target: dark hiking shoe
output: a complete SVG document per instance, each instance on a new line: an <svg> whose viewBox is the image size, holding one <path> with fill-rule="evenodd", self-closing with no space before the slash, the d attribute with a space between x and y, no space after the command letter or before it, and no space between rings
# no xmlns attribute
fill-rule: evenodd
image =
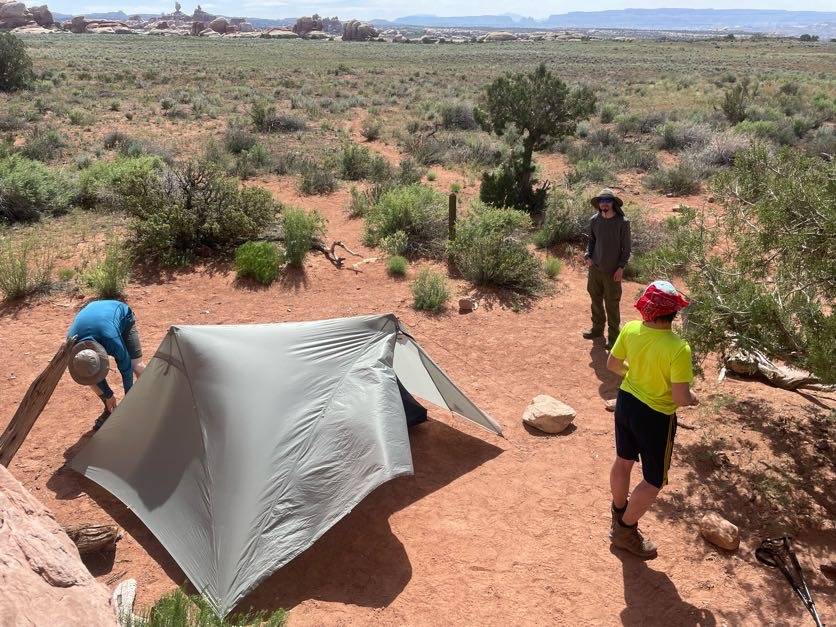
<svg viewBox="0 0 836 627"><path fill-rule="evenodd" d="M93 431L98 431L101 427L111 415L109 411L105 410L96 420L93 427Z"/></svg>
<svg viewBox="0 0 836 627"><path fill-rule="evenodd" d="M612 538L612 534L621 520L622 515L626 509L626 505L624 510L618 510L611 502L611 514L612 518L611 527L611 533L610 538Z"/></svg>
<svg viewBox="0 0 836 627"><path fill-rule="evenodd" d="M611 533L610 538L614 546L625 550L643 559L648 559L656 557L657 553L657 548L653 543L644 537L637 527L627 527L621 524L616 521Z"/></svg>
<svg viewBox="0 0 836 627"><path fill-rule="evenodd" d="M603 331L600 331L593 329L582 332L582 337L585 339L593 339L603 337Z"/></svg>

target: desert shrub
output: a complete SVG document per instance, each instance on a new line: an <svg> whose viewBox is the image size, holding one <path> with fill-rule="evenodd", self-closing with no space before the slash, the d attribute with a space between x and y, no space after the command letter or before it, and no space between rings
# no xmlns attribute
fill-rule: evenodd
<svg viewBox="0 0 836 627"><path fill-rule="evenodd" d="M380 138L382 126L379 120L370 116L363 121L361 128L361 135L368 141L375 141Z"/></svg>
<svg viewBox="0 0 836 627"><path fill-rule="evenodd" d="M400 161L396 175L397 181L404 185L409 185L420 182L423 177L423 169L412 159L407 157Z"/></svg>
<svg viewBox="0 0 836 627"><path fill-rule="evenodd" d="M618 109L614 103L605 102L600 105L599 118L600 122L606 124L611 123L615 118L618 113Z"/></svg>
<svg viewBox="0 0 836 627"><path fill-rule="evenodd" d="M478 285L486 285L506 288L529 294L539 291L542 286L542 273L540 263L526 245L527 234L532 224L528 215L517 210L488 207L474 207L466 218L457 224L455 240L449 246L450 258L464 277Z"/></svg>
<svg viewBox="0 0 836 627"><path fill-rule="evenodd" d="M484 167L491 167L497 165L501 160L502 151L493 143L478 136L467 135L463 136L451 136L447 139L443 162L449 164L457 164L461 165L468 164Z"/></svg>
<svg viewBox="0 0 836 627"><path fill-rule="evenodd" d="M191 162L166 172L156 193L152 193L150 201L132 209L134 217L131 223L131 245L137 259L159 263L166 266L185 265L193 261L198 253L224 253L233 246L257 237L275 220L278 207L267 190L255 187L241 187L238 180L224 175L209 163Z"/></svg>
<svg viewBox="0 0 836 627"><path fill-rule="evenodd" d="M370 181L377 183L384 183L391 180L395 177L395 171L386 158L380 155L374 155L373 153L369 161L367 177Z"/></svg>
<svg viewBox="0 0 836 627"><path fill-rule="evenodd" d="M652 189L676 196L681 196L693 194L699 191L700 183L699 176L695 169L688 163L682 163L669 168L662 168L651 174L645 180L645 184Z"/></svg>
<svg viewBox="0 0 836 627"><path fill-rule="evenodd" d="M164 163L156 157L143 156L134 158L119 157L113 161L99 161L82 171L79 176L78 202L82 207L113 211L140 211L145 207L158 201L158 194L164 169Z"/></svg>
<svg viewBox="0 0 836 627"><path fill-rule="evenodd" d="M237 154L250 149L256 144L257 140L256 136L243 127L237 124L230 124L226 130L224 138L224 145L227 151L233 154Z"/></svg>
<svg viewBox="0 0 836 627"><path fill-rule="evenodd" d="M21 149L20 152L25 158L46 162L51 161L58 157L66 146L66 143L60 133L55 129L40 129L36 128L32 136Z"/></svg>
<svg viewBox="0 0 836 627"><path fill-rule="evenodd" d="M479 127L474 116L473 106L462 103L447 103L442 106L440 111L441 115L442 125L446 130L473 130Z"/></svg>
<svg viewBox="0 0 836 627"><path fill-rule="evenodd" d="M127 134L118 130L107 132L103 140L103 145L106 150L114 150L126 144L135 141Z"/></svg>
<svg viewBox="0 0 836 627"><path fill-rule="evenodd" d="M4 112L0 114L0 132L18 131L26 127L26 121L22 116L14 112Z"/></svg>
<svg viewBox="0 0 836 627"><path fill-rule="evenodd" d="M397 186L383 192L375 204L366 211L365 221L364 242L372 246L379 246L382 240L399 232L405 233L406 244L402 254L437 257L442 255L447 231L447 203L445 197L431 188L421 184L413 184L405 186Z"/></svg>
<svg viewBox="0 0 836 627"><path fill-rule="evenodd" d="M299 189L302 194L307 195L318 195L331 193L338 188L338 182L333 172L330 168L309 160L305 160L300 164L299 169L300 178Z"/></svg>
<svg viewBox="0 0 836 627"><path fill-rule="evenodd" d="M80 108L75 108L67 111L67 117L70 124L76 126L88 126L92 124L95 118L88 112Z"/></svg>
<svg viewBox="0 0 836 627"><path fill-rule="evenodd" d="M382 238L379 243L379 247L385 252L390 255L399 256L405 255L408 251L408 246L409 244L408 237L405 231L396 231Z"/></svg>
<svg viewBox="0 0 836 627"><path fill-rule="evenodd" d="M11 155L0 160L0 220L11 223L18 222L36 221L44 214L58 215L66 212L70 207L75 195L74 186L64 175L38 161L34 161L18 155Z"/></svg>
<svg viewBox="0 0 836 627"><path fill-rule="evenodd" d="M591 146L616 150L620 148L624 143L624 139L611 129L606 127L599 127L589 132L587 139L587 143Z"/></svg>
<svg viewBox="0 0 836 627"><path fill-rule="evenodd" d="M251 241L241 245L236 249L234 265L238 278L251 278L264 285L268 285L274 282L278 276L285 261L284 253L273 243L262 241Z"/></svg>
<svg viewBox="0 0 836 627"><path fill-rule="evenodd" d="M566 182L570 185L587 182L592 182L601 183L612 178L611 167L610 163L597 157L589 160L579 161L574 167L566 176Z"/></svg>
<svg viewBox="0 0 836 627"><path fill-rule="evenodd" d="M710 128L701 124L671 122L669 121L662 126L659 133L658 144L659 148L672 151L676 151L696 146L699 147L706 145L712 137L712 132Z"/></svg>
<svg viewBox="0 0 836 627"><path fill-rule="evenodd" d="M637 114L624 114L619 116L616 120L616 126L618 131L621 135L636 134L647 134L652 132L666 121L667 114L661 111L655 111L643 115Z"/></svg>
<svg viewBox="0 0 836 627"><path fill-rule="evenodd" d="M832 126L824 126L816 130L812 136L808 137L805 148L807 153L814 156L820 156L825 155L832 159L836 156L836 129Z"/></svg>
<svg viewBox="0 0 836 627"><path fill-rule="evenodd" d="M252 104L250 111L250 117L256 130L265 133L287 133L303 131L307 128L307 124L305 120L297 116L276 113L275 107L264 102L260 101Z"/></svg>
<svg viewBox="0 0 836 627"><path fill-rule="evenodd" d="M658 168L658 161L655 150L643 145L633 145L631 146L626 146L618 153L617 158L618 165L622 168L635 169L645 172L652 171Z"/></svg>
<svg viewBox="0 0 836 627"><path fill-rule="evenodd" d="M749 137L732 132L728 132L715 135L706 146L695 152L689 152L685 160L701 173L709 173L715 168L732 164L736 155L746 149L752 143Z"/></svg>
<svg viewBox="0 0 836 627"><path fill-rule="evenodd" d="M548 256L543 263L543 270L546 276L551 279L555 279L559 275L562 270L563 266L562 262L558 257Z"/></svg>
<svg viewBox="0 0 836 627"><path fill-rule="evenodd" d="M7 237L0 239L0 292L6 300L14 300L45 289L50 285L54 263L54 254L50 246L40 243L33 237L28 237L13 241Z"/></svg>
<svg viewBox="0 0 836 627"><path fill-rule="evenodd" d="M797 139L790 123L783 121L779 122L768 120L745 120L737 124L733 129L736 133L747 134L755 138L766 139L771 140L780 145L791 145Z"/></svg>
<svg viewBox="0 0 836 627"><path fill-rule="evenodd" d="M545 205L547 194L547 184L537 185L538 181L534 177L534 165L526 166L522 153L518 150L514 150L498 168L483 173L480 188L480 200L486 204L496 207L510 207L523 208L534 214L540 213ZM527 176L523 176L523 170L528 170ZM525 183L521 184L524 179Z"/></svg>
<svg viewBox="0 0 836 627"><path fill-rule="evenodd" d="M581 193L577 192L571 195L561 191L557 191L550 195L548 204L540 227L534 236L534 244L540 248L548 248L561 243L579 243L583 242L589 226L589 222L595 211Z"/></svg>
<svg viewBox="0 0 836 627"><path fill-rule="evenodd" d="M836 164L789 148L773 153L762 145L757 145L737 155L732 168L719 174L714 183L714 192L726 210L718 215L718 224L714 227L729 244L721 251L708 251L704 257L696 260L688 281L692 297L685 330L691 345L702 355L712 351L728 352L737 346L760 350L768 356L780 358L811 371L829 383L836 382L836 318L831 304L836 296L836 259L833 254L836 222L833 200L836 195Z"/></svg>
<svg viewBox="0 0 836 627"><path fill-rule="evenodd" d="M290 208L283 211L282 222L286 258L289 265L297 267L301 267L307 254L316 240L324 233L325 222L320 214L315 211L308 212L301 209Z"/></svg>
<svg viewBox="0 0 836 627"><path fill-rule="evenodd" d="M660 278L669 279L686 272L693 260L698 258L714 244L709 230L705 229L701 217L691 208L685 208L677 215L666 218L662 225L647 225L642 214L635 212L631 214L631 232L635 231L639 243L627 268L626 276L645 282Z"/></svg>
<svg viewBox="0 0 836 627"><path fill-rule="evenodd" d="M424 268L419 273L411 288L414 300L413 305L416 310L426 311L437 313L443 310L446 302L449 297L449 291L445 277L440 273L433 271L428 268Z"/></svg>
<svg viewBox="0 0 836 627"><path fill-rule="evenodd" d="M0 33L0 92L9 92L27 87L33 78L32 68L32 62L21 39L9 33Z"/></svg>
<svg viewBox="0 0 836 627"><path fill-rule="evenodd" d="M340 177L345 180L355 181L364 179L368 177L370 173L372 156L371 152L367 147L358 145L351 143L345 143L342 149L338 156L338 168L340 173Z"/></svg>
<svg viewBox="0 0 836 627"><path fill-rule="evenodd" d="M747 117L749 107L753 99L757 92L757 85L753 85L747 77L746 77L733 86L725 90L723 100L720 105L723 113L729 122L734 125L744 121Z"/></svg>
<svg viewBox="0 0 836 627"><path fill-rule="evenodd" d="M114 240L108 243L104 251L104 255L88 262L81 272L80 276L82 284L91 290L96 297L106 299L118 298L124 291L127 285L130 274L131 264L131 257L129 252L124 248L120 242Z"/></svg>
<svg viewBox="0 0 836 627"><path fill-rule="evenodd" d="M160 598L149 610L136 612L129 620L129 627L230 627L244 625L263 627L283 627L287 621L287 614L282 608L269 613L264 611L237 613L223 619L218 617L215 611L201 595L190 595L179 589Z"/></svg>
<svg viewBox="0 0 836 627"><path fill-rule="evenodd" d="M293 174L299 172L301 168L308 160L304 154L297 150L292 150L281 153L273 159L273 171L279 175L284 175Z"/></svg>
<svg viewBox="0 0 836 627"><path fill-rule="evenodd" d="M392 276L396 276L400 277L405 276L408 266L408 262L405 257L398 255L394 255L389 258L386 265L387 273Z"/></svg>

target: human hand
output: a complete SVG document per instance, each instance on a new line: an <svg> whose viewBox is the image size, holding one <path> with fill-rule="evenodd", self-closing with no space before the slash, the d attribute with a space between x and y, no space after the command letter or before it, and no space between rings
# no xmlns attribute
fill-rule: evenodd
<svg viewBox="0 0 836 627"><path fill-rule="evenodd" d="M621 282L623 277L624 269L622 268L618 268L613 275L613 280L616 282Z"/></svg>
<svg viewBox="0 0 836 627"><path fill-rule="evenodd" d="M117 403L115 396L111 396L110 398L104 400L105 409L111 413L116 409Z"/></svg>

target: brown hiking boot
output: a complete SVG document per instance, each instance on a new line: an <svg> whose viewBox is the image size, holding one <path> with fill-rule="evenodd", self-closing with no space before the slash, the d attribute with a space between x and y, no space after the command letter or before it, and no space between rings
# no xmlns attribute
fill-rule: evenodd
<svg viewBox="0 0 836 627"><path fill-rule="evenodd" d="M619 511L611 502L611 517L612 515L611 527L610 538L612 538L612 534L620 521L623 514L625 510ZM626 505L625 508L626 511Z"/></svg>
<svg viewBox="0 0 836 627"><path fill-rule="evenodd" d="M593 339L603 337L603 330L590 329L582 333L582 337L585 339Z"/></svg>
<svg viewBox="0 0 836 627"><path fill-rule="evenodd" d="M643 559L649 559L657 556L657 549L654 544L643 536L637 527L627 527L615 521L610 537L613 544L617 547L625 550Z"/></svg>

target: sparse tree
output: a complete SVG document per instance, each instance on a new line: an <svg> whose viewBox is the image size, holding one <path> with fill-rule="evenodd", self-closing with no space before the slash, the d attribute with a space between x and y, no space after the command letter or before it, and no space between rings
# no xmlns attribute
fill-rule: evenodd
<svg viewBox="0 0 836 627"><path fill-rule="evenodd" d="M748 77L744 77L735 85L724 92L724 98L721 104L721 108L728 121L732 124L737 124L743 121L747 118L749 105L757 93L758 89L757 83L753 84Z"/></svg>
<svg viewBox="0 0 836 627"><path fill-rule="evenodd" d="M487 173L483 176L482 199L490 204L516 207L534 212L541 211L546 189L534 190L532 152L546 148L552 141L574 133L578 121L587 118L594 111L595 97L590 88L580 87L571 90L561 79L554 75L542 64L532 72L511 74L498 78L485 89L485 112L478 108L475 112L476 119L484 129L501 136L513 128L520 134L519 147L497 173ZM513 190L508 190L505 181L513 181Z"/></svg>
<svg viewBox="0 0 836 627"><path fill-rule="evenodd" d="M12 91L26 87L32 79L32 62L21 39L9 33L0 33L0 92Z"/></svg>

